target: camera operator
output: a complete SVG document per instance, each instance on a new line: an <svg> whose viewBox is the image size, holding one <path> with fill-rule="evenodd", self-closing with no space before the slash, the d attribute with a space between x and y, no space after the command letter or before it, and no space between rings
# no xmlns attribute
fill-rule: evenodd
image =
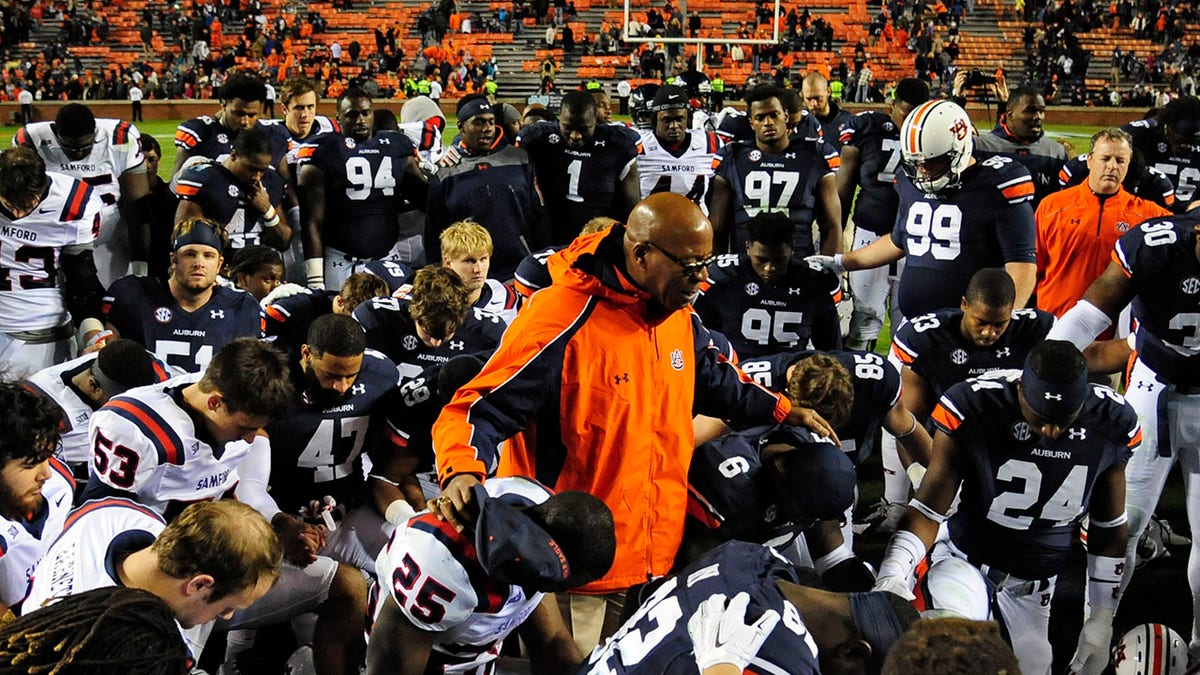
<svg viewBox="0 0 1200 675"><path fill-rule="evenodd" d="M1012 158L1027 168L1033 176L1035 186L1034 209L1049 194L1059 189L1058 175L1069 155L1063 143L1046 137L1043 130L1046 102L1039 88L1031 86L1018 88L1010 94L1002 71L998 70L995 76L988 76L976 69L956 72L952 99L965 104L965 92L986 87L996 99L999 113L998 123L990 132L980 134L976 140L976 152L980 159L998 155Z"/></svg>

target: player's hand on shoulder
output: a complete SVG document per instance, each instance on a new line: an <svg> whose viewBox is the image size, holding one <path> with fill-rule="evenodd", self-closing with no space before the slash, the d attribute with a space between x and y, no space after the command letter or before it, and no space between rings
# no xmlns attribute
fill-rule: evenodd
<svg viewBox="0 0 1200 675"><path fill-rule="evenodd" d="M804 262L812 269L819 272L830 272L839 276L845 273L845 269L842 254L836 254L832 256L822 255L812 255L804 258Z"/></svg>
<svg viewBox="0 0 1200 675"><path fill-rule="evenodd" d="M779 621L780 615L777 610L767 609L756 621L750 622L747 616L749 593L741 592L726 604L726 596L722 594L713 595L701 603L687 624L688 633L692 640L695 659L700 672L719 664L731 664L741 672L755 656Z"/></svg>
<svg viewBox="0 0 1200 675"><path fill-rule="evenodd" d="M293 283L285 283L275 288L262 299L260 303L263 309L282 299L305 292L307 289L303 286Z"/></svg>
<svg viewBox="0 0 1200 675"><path fill-rule="evenodd" d="M825 437L840 446L840 440L832 427L815 409L793 405L783 423L795 426L802 426L821 436Z"/></svg>

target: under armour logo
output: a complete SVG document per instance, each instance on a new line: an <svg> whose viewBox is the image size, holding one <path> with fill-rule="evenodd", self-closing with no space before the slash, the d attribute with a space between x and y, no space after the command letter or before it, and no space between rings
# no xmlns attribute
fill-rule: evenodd
<svg viewBox="0 0 1200 675"><path fill-rule="evenodd" d="M451 340L448 344L450 350L461 351L465 349L465 341L455 341Z"/></svg>
<svg viewBox="0 0 1200 675"><path fill-rule="evenodd" d="M614 376L614 384L618 384L625 383L629 382L629 373L622 373L624 374Z"/></svg>
<svg viewBox="0 0 1200 675"><path fill-rule="evenodd" d="M797 157L797 153L793 152L787 152L789 153L784 153L784 158L787 159L794 159Z"/></svg>
<svg viewBox="0 0 1200 675"><path fill-rule="evenodd" d="M390 143L390 139L386 137L381 137L379 141L381 146L382 145L389 145Z"/></svg>
<svg viewBox="0 0 1200 675"><path fill-rule="evenodd" d="M593 143L595 147L605 147L606 141L602 140L597 140Z"/></svg>
<svg viewBox="0 0 1200 675"><path fill-rule="evenodd" d="M1062 401L1062 394L1053 394L1048 392L1044 394L1045 400L1049 400Z"/></svg>
<svg viewBox="0 0 1200 675"><path fill-rule="evenodd" d="M1153 383L1139 379L1135 381L1135 389L1145 389L1149 391L1153 389Z"/></svg>
<svg viewBox="0 0 1200 675"><path fill-rule="evenodd" d="M789 288L789 295L803 295L803 288Z"/></svg>
<svg viewBox="0 0 1200 675"><path fill-rule="evenodd" d="M1072 428L1068 430L1068 438L1071 440L1086 440L1086 429L1082 428Z"/></svg>
<svg viewBox="0 0 1200 675"><path fill-rule="evenodd" d="M224 310L218 310L210 310L210 318L214 320L221 319L225 318Z"/></svg>
<svg viewBox="0 0 1200 675"><path fill-rule="evenodd" d="M362 394L366 392L366 388L365 384L360 383L352 386L350 390L351 395L357 395Z"/></svg>
<svg viewBox="0 0 1200 675"><path fill-rule="evenodd" d="M997 358L1005 358L1011 356L1011 348L1005 346L1004 348L997 350L995 354Z"/></svg>

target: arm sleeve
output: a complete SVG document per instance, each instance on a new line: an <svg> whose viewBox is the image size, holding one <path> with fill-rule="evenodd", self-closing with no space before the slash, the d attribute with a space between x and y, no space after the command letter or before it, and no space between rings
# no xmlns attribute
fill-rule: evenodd
<svg viewBox="0 0 1200 675"><path fill-rule="evenodd" d="M730 425L739 428L783 422L791 408L790 402L783 395L774 393L759 384L743 372L714 346L709 332L702 324L697 316L693 314L692 321L694 340L696 346L694 412L734 422Z"/></svg>
<svg viewBox="0 0 1200 675"><path fill-rule="evenodd" d="M1033 211L1029 201L1007 206L996 220L997 227L997 237L1005 262L1015 262L1036 263L1036 228Z"/></svg>
<svg viewBox="0 0 1200 675"><path fill-rule="evenodd" d="M450 403L445 406L433 428L433 440L439 478L443 485L456 475L465 473L483 477L495 471L499 457L499 444L525 428L536 412L559 387L565 353L571 339L590 314L596 300L584 297L572 305L568 296L561 294L530 305L515 320L495 353L478 376L459 389Z"/></svg>
<svg viewBox="0 0 1200 675"><path fill-rule="evenodd" d="M238 466L239 481L235 493L238 500L246 503L265 517L269 523L281 510L268 492L271 467L271 450L269 438L258 435L250 445L250 449Z"/></svg>

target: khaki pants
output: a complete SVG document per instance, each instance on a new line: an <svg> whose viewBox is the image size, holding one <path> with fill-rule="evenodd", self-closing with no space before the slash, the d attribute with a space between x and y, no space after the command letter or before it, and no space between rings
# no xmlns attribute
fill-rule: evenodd
<svg viewBox="0 0 1200 675"><path fill-rule="evenodd" d="M620 625L620 621L625 599L625 591L602 595L587 595L567 593L557 593L557 601L565 623L581 652L585 657L601 643L616 632Z"/></svg>

